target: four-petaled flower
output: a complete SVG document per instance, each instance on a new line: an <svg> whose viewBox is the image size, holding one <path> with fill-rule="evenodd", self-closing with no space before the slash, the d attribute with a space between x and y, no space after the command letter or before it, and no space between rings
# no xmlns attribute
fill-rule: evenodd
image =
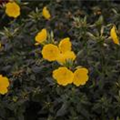
<svg viewBox="0 0 120 120"><path fill-rule="evenodd" d="M88 69L84 68L78 68L74 73L73 84L77 86L83 85L87 82L89 77L88 76Z"/></svg>
<svg viewBox="0 0 120 120"><path fill-rule="evenodd" d="M20 9L19 5L15 2L9 2L6 4L6 8L5 13L10 17L17 18L20 14Z"/></svg>
<svg viewBox="0 0 120 120"><path fill-rule="evenodd" d="M55 61L59 55L60 53L60 52L57 46L52 44L48 44L44 46L42 50L42 52L43 58L49 61Z"/></svg>
<svg viewBox="0 0 120 120"><path fill-rule="evenodd" d="M60 86L61 85L65 86L72 83L73 82L73 78L74 76L73 72L68 69L69 68L63 67L59 67L59 68L53 71L53 77L57 82Z"/></svg>
<svg viewBox="0 0 120 120"><path fill-rule="evenodd" d="M120 45L120 43L116 32L116 28L117 27L113 26L110 32L111 37L114 43L118 45Z"/></svg>
<svg viewBox="0 0 120 120"><path fill-rule="evenodd" d="M70 41L70 38L69 37L62 39L59 44L58 46L60 51L60 55L58 56L56 60L58 60L56 61L62 65L68 62L69 61L74 61L76 57L75 53L72 51L71 52L72 46L72 45Z"/></svg>
<svg viewBox="0 0 120 120"><path fill-rule="evenodd" d="M56 61L62 65L66 63L66 62L73 61L75 60L76 56L74 52L72 51L68 51L64 53L62 53L57 57Z"/></svg>
<svg viewBox="0 0 120 120"><path fill-rule="evenodd" d="M9 83L9 79L6 77L2 77L4 76L0 75L0 94L4 95L5 94L8 92Z"/></svg>
<svg viewBox="0 0 120 120"><path fill-rule="evenodd" d="M42 14L45 19L49 20L51 17L50 13L46 6L45 6L42 11Z"/></svg>
<svg viewBox="0 0 120 120"><path fill-rule="evenodd" d="M72 45L70 41L70 38L68 37L63 39L62 39L59 44L59 48L61 53L64 53L68 51L71 51L72 47Z"/></svg>
<svg viewBox="0 0 120 120"><path fill-rule="evenodd" d="M47 30L45 29L43 29L39 32L38 32L35 38L36 44L37 45L41 44L47 40Z"/></svg>

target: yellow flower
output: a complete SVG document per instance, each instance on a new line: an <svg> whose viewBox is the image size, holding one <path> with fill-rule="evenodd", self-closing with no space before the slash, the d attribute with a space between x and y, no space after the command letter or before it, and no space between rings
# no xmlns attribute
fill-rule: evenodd
<svg viewBox="0 0 120 120"><path fill-rule="evenodd" d="M74 73L73 84L77 86L83 85L87 82L89 77L88 76L88 69L84 68L78 68Z"/></svg>
<svg viewBox="0 0 120 120"><path fill-rule="evenodd" d="M0 75L0 94L4 95L4 94L8 92L9 81L7 77L2 77L4 76Z"/></svg>
<svg viewBox="0 0 120 120"><path fill-rule="evenodd" d="M67 51L71 51L71 47L72 45L70 41L70 38L67 37L67 38L62 39L59 44L59 48L62 53L65 53Z"/></svg>
<svg viewBox="0 0 120 120"><path fill-rule="evenodd" d="M64 64L68 61L74 61L76 57L75 53L72 51L68 51L64 53L62 53L58 56L56 60L57 60L57 62L61 63L59 64Z"/></svg>
<svg viewBox="0 0 120 120"><path fill-rule="evenodd" d="M65 86L73 82L73 78L74 76L73 72L68 69L69 68L63 67L59 67L59 68L53 71L53 77L57 82L60 86L61 85Z"/></svg>
<svg viewBox="0 0 120 120"><path fill-rule="evenodd" d="M44 16L44 19L45 17L48 21L51 17L50 13L47 8L48 7L44 7L42 11L42 15Z"/></svg>
<svg viewBox="0 0 120 120"><path fill-rule="evenodd" d="M38 45L46 41L47 37L47 30L45 29L43 29L36 35L35 40L37 43L36 44Z"/></svg>
<svg viewBox="0 0 120 120"><path fill-rule="evenodd" d="M57 46L52 44L48 44L44 46L42 50L42 52L43 58L49 61L55 61L58 56L59 56L60 52Z"/></svg>
<svg viewBox="0 0 120 120"><path fill-rule="evenodd" d="M116 28L117 27L113 26L110 32L111 37L112 39L115 44L120 45L118 37L116 32Z"/></svg>
<svg viewBox="0 0 120 120"><path fill-rule="evenodd" d="M20 9L19 5L15 2L9 2L6 4L6 8L5 13L10 17L17 18L20 14Z"/></svg>

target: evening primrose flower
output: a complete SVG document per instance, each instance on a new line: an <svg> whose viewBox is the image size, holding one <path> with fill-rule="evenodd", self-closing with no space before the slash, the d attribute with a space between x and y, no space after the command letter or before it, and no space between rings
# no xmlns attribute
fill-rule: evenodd
<svg viewBox="0 0 120 120"><path fill-rule="evenodd" d="M61 52L62 53L64 53L68 51L71 51L71 47L72 45L70 41L70 38L68 37L63 39L62 39L59 44L60 45L58 45Z"/></svg>
<svg viewBox="0 0 120 120"><path fill-rule="evenodd" d="M0 94L4 95L5 94L8 92L9 81L7 77L2 77L4 76L0 75Z"/></svg>
<svg viewBox="0 0 120 120"><path fill-rule="evenodd" d="M86 81L87 82L89 77L88 76L88 69L84 68L78 68L74 73L73 84L77 86L84 85L85 85Z"/></svg>
<svg viewBox="0 0 120 120"><path fill-rule="evenodd" d="M44 7L42 11L42 14L45 19L49 20L51 17L49 10L46 8L48 7Z"/></svg>
<svg viewBox="0 0 120 120"><path fill-rule="evenodd" d="M59 64L64 64L68 61L74 61L76 57L75 53L72 51L71 52L72 46L72 45L70 41L70 39L71 38L67 37L63 39L62 39L59 44L58 46L60 51L60 55L58 56L56 60L57 60L57 62L61 63Z"/></svg>
<svg viewBox="0 0 120 120"><path fill-rule="evenodd" d="M72 83L73 82L73 78L74 76L73 72L68 69L69 68L63 67L59 67L59 68L53 71L53 77L57 82L59 85L65 86Z"/></svg>
<svg viewBox="0 0 120 120"><path fill-rule="evenodd" d="M120 43L116 32L116 28L117 27L113 26L110 32L111 37L114 43L118 45L120 45Z"/></svg>
<svg viewBox="0 0 120 120"><path fill-rule="evenodd" d="M64 53L62 53L57 57L56 61L61 64L64 64L68 61L74 61L76 57L75 53L72 51L68 51Z"/></svg>
<svg viewBox="0 0 120 120"><path fill-rule="evenodd" d="M20 9L19 5L15 2L8 2L6 5L5 13L10 17L17 18L20 14Z"/></svg>
<svg viewBox="0 0 120 120"><path fill-rule="evenodd" d="M46 29L42 29L39 33L38 32L35 38L36 44L37 45L38 45L46 41L47 39L47 30Z"/></svg>
<svg viewBox="0 0 120 120"><path fill-rule="evenodd" d="M53 44L48 44L44 46L42 50L42 52L43 58L49 61L55 61L58 56L59 56L60 52L57 46Z"/></svg>

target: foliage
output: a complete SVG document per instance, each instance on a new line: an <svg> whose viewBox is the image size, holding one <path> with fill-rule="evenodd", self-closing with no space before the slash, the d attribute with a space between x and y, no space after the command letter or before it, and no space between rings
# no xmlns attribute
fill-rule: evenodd
<svg viewBox="0 0 120 120"><path fill-rule="evenodd" d="M6 14L3 6L0 7L0 40L1 44L0 51L0 74L8 77L10 81L10 85L8 93L4 95L0 95L0 120L69 120L120 120L120 46L114 43L110 37L110 31L114 24L117 28L117 35L120 36L120 4L113 1L92 1L69 0L71 1L63 0L52 0L50 1L18 2L21 8L21 15L17 19L9 18ZM52 71L59 67L59 64L56 62L51 62L44 60L41 53L42 47L40 46L35 46L35 37L41 29L46 28L49 32L49 36L52 40L53 37L58 43L60 39L68 37L71 39L73 50L77 55L74 66L83 66L89 69L89 79L87 83L83 86L77 87L73 85L69 85L65 86L58 85L52 77ZM42 15L42 9L47 6L51 14L51 18L47 21Z"/></svg>

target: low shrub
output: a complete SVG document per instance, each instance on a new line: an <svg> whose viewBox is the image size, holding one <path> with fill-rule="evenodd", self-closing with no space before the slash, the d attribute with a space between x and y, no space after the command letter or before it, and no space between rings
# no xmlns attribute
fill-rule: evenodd
<svg viewBox="0 0 120 120"><path fill-rule="evenodd" d="M64 0L34 1L23 1L18 0L14 1L10 1L6 3L0 2L0 17L1 15L0 24L0 120L120 120L120 47L119 43L120 25L120 6L119 2L111 1L98 1L100 0L92 1L86 1L72 0L68 1Z"/></svg>

